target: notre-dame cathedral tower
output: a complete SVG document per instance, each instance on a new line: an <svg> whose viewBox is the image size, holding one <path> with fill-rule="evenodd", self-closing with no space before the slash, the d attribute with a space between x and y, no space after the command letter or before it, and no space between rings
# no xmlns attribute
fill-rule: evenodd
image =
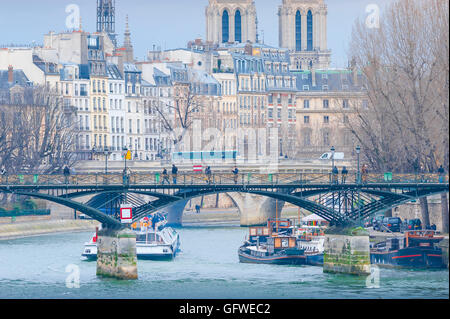
<svg viewBox="0 0 450 319"><path fill-rule="evenodd" d="M254 0L209 0L209 4L206 10L206 41L217 44L226 43L245 43L249 41L256 44L257 36L257 23L256 8Z"/></svg>
<svg viewBox="0 0 450 319"><path fill-rule="evenodd" d="M117 47L117 41L115 31L115 0L97 0L97 32L104 32L108 34L115 47Z"/></svg>
<svg viewBox="0 0 450 319"><path fill-rule="evenodd" d="M331 53L327 48L327 7L323 0L283 0L278 12L279 18L279 46L290 50L291 62L291 70L324 69L329 68Z"/></svg>

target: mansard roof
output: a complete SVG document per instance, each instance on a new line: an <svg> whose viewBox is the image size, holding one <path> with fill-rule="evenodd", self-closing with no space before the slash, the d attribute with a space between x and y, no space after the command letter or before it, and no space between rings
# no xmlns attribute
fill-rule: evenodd
<svg viewBox="0 0 450 319"><path fill-rule="evenodd" d="M107 64L107 74L109 78L109 79L118 80L123 80L123 77L117 65L116 64L108 63Z"/></svg>
<svg viewBox="0 0 450 319"><path fill-rule="evenodd" d="M30 82L23 71L24 70L13 70L13 82L8 82L8 70L0 70L0 89L9 89L17 85L24 87L30 87L32 86L32 82Z"/></svg>
<svg viewBox="0 0 450 319"><path fill-rule="evenodd" d="M364 91L364 77L361 72L357 72L356 84L353 71L349 69L327 69L325 70L315 70L315 84L313 87L313 75L311 71L293 71L291 72L297 76L297 90L300 92L306 92L310 91L317 92L324 92L328 91L335 92L360 92Z"/></svg>

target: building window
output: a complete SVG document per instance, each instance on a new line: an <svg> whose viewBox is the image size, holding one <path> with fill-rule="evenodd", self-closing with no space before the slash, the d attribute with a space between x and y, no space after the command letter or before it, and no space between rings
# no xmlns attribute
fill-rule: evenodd
<svg viewBox="0 0 450 319"><path fill-rule="evenodd" d="M301 51L301 15L300 11L297 11L296 16L295 32L296 40L296 51Z"/></svg>
<svg viewBox="0 0 450 319"><path fill-rule="evenodd" d="M304 100L304 107L305 109L309 109L310 107L310 101L308 100Z"/></svg>
<svg viewBox="0 0 450 319"><path fill-rule="evenodd" d="M368 109L368 104L369 106L368 100L364 99L362 102L362 105L364 109Z"/></svg>
<svg viewBox="0 0 450 319"><path fill-rule="evenodd" d="M330 142L329 137L329 132L327 131L326 130L323 134L323 140L324 146L329 146Z"/></svg>
<svg viewBox="0 0 450 319"><path fill-rule="evenodd" d="M329 124L329 116L324 116L324 124Z"/></svg>
<svg viewBox="0 0 450 319"><path fill-rule="evenodd" d="M227 10L224 10L222 17L222 42L225 43L229 42L229 15Z"/></svg>
<svg viewBox="0 0 450 319"><path fill-rule="evenodd" d="M309 124L310 122L310 116L304 116L304 124Z"/></svg>
<svg viewBox="0 0 450 319"><path fill-rule="evenodd" d="M349 123L349 119L348 115L344 115L343 118L343 123L345 124Z"/></svg>
<svg viewBox="0 0 450 319"><path fill-rule="evenodd" d="M307 51L312 51L313 49L313 19L312 12L310 11L308 11L307 16Z"/></svg>
<svg viewBox="0 0 450 319"><path fill-rule="evenodd" d="M307 131L306 130L303 134L303 138L304 146L310 146L311 144L311 132Z"/></svg>
<svg viewBox="0 0 450 319"><path fill-rule="evenodd" d="M303 90L305 91L309 91L309 85L303 85Z"/></svg>
<svg viewBox="0 0 450 319"><path fill-rule="evenodd" d="M239 10L237 10L235 14L235 41L241 43L242 41L241 24L241 14Z"/></svg>
<svg viewBox="0 0 450 319"><path fill-rule="evenodd" d="M349 107L349 103L348 99L344 99L343 102L343 107L344 109L348 109Z"/></svg>
<svg viewBox="0 0 450 319"><path fill-rule="evenodd" d="M326 99L324 100L323 101L323 108L328 109L329 107L329 101L330 100Z"/></svg>

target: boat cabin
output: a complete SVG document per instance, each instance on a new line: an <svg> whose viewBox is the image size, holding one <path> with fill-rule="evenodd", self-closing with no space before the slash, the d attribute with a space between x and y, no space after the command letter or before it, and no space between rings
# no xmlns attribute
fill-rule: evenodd
<svg viewBox="0 0 450 319"><path fill-rule="evenodd" d="M389 238L385 241L378 243L373 246L373 250L380 252L385 251L393 251L406 248L419 248L427 250L428 249L432 250L444 237L435 237L435 231L429 230L424 230L422 231L407 231L404 238Z"/></svg>
<svg viewBox="0 0 450 319"><path fill-rule="evenodd" d="M249 228L249 241L253 243L258 242L263 243L267 242L267 238L274 236L289 236L293 234L293 224L291 220L287 219L277 219L273 220L269 219L267 225L268 226L257 226Z"/></svg>
<svg viewBox="0 0 450 319"><path fill-rule="evenodd" d="M424 249L433 249L435 245L439 243L444 237L435 236L435 231L431 230L417 230L415 231L409 231L405 232L405 247L418 247Z"/></svg>
<svg viewBox="0 0 450 319"><path fill-rule="evenodd" d="M269 253L273 253L277 250L287 250L285 251L293 250L297 251L297 244L296 237L291 237L285 236L287 237L271 237L267 238L267 248Z"/></svg>

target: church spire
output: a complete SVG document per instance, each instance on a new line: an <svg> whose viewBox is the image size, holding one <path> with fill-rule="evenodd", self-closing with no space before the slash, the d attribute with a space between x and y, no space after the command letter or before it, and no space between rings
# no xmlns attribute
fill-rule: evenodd
<svg viewBox="0 0 450 319"><path fill-rule="evenodd" d="M134 53L133 46L131 40L131 34L129 26L129 18L127 14L126 19L126 23L124 35L124 43L123 47L125 48L125 57L124 62L127 63L133 63L134 61Z"/></svg>
<svg viewBox="0 0 450 319"><path fill-rule="evenodd" d="M126 19L126 24L124 36L124 47L127 48L132 48L131 39L131 33L129 27L129 18L127 14Z"/></svg>

